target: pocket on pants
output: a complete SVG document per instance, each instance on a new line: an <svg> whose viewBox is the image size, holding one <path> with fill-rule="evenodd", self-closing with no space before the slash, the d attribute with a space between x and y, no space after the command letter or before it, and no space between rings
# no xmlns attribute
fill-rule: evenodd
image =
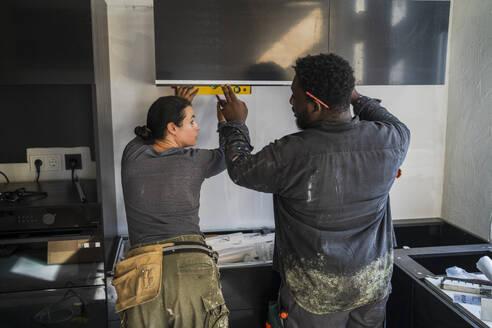
<svg viewBox="0 0 492 328"><path fill-rule="evenodd" d="M115 309L118 312L152 301L158 296L161 288L162 274L162 251L158 250L137 255L126 259L118 263L115 267L115 274L112 283L116 290L117 298Z"/></svg>
<svg viewBox="0 0 492 328"><path fill-rule="evenodd" d="M217 290L216 292L206 296L202 296L203 304L207 313L204 328L228 328L228 317L229 311L226 306L224 299L220 290Z"/></svg>
<svg viewBox="0 0 492 328"><path fill-rule="evenodd" d="M214 268L214 264L208 255L206 255L199 253L195 254L191 253L187 256L179 259L177 263L178 275L204 275L207 277L212 275Z"/></svg>

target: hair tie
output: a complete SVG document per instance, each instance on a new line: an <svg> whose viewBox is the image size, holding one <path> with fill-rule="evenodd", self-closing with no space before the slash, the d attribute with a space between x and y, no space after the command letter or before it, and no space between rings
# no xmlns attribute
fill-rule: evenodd
<svg viewBox="0 0 492 328"><path fill-rule="evenodd" d="M152 133L151 129L146 126L143 126L143 127L145 130L146 131L149 133Z"/></svg>

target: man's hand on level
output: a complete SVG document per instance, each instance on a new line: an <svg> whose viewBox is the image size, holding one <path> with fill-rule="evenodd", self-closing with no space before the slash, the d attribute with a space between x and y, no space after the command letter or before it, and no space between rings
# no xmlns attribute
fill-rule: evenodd
<svg viewBox="0 0 492 328"><path fill-rule="evenodd" d="M237 98L232 89L229 85L224 85L226 86L221 86L226 100L221 99L217 96L218 103L218 107L227 121L238 121L242 123L245 123L248 113L248 109L245 103Z"/></svg>

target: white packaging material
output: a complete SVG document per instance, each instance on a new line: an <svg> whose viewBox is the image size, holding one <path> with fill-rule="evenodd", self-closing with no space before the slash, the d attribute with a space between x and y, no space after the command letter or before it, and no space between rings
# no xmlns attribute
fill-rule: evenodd
<svg viewBox="0 0 492 328"><path fill-rule="evenodd" d="M492 261L488 256L484 256L480 258L476 265L479 270L491 281L492 281Z"/></svg>
<svg viewBox="0 0 492 328"><path fill-rule="evenodd" d="M219 254L219 264L228 263L246 262L265 261L272 260L273 256L274 237L274 233L265 234L255 233L232 233L234 234L222 235L206 238L206 242Z"/></svg>
<svg viewBox="0 0 492 328"><path fill-rule="evenodd" d="M217 251L224 248L228 248L232 245L240 245L242 244L244 239L244 234L241 232L237 232L239 233L235 233L206 238L206 243L211 246Z"/></svg>
<svg viewBox="0 0 492 328"><path fill-rule="evenodd" d="M488 298L482 297L481 302L481 320L488 321L492 321L492 299Z"/></svg>
<svg viewBox="0 0 492 328"><path fill-rule="evenodd" d="M455 278L468 279L481 279L481 274L468 273L467 271L459 267L455 266L446 269L446 273L447 277Z"/></svg>

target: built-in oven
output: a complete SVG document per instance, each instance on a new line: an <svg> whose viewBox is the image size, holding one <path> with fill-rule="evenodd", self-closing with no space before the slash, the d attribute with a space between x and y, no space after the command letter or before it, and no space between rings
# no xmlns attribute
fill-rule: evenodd
<svg viewBox="0 0 492 328"><path fill-rule="evenodd" d="M87 287L80 287L64 288L6 293L2 293L0 299L0 326L6 328L25 328L27 327L40 328L85 327L90 328L106 327L106 317L105 290L104 286L89 286Z"/></svg>
<svg viewBox="0 0 492 328"><path fill-rule="evenodd" d="M95 181L90 180L79 183L85 198L81 198L76 186L70 181L57 181L34 183L13 183L0 185L0 225L0 327L106 327L106 297L100 207L97 201ZM27 196L19 198L15 196Z"/></svg>
<svg viewBox="0 0 492 328"><path fill-rule="evenodd" d="M59 235L43 237L20 239L15 242L11 239L8 244L0 239L0 293L49 289L79 287L99 285L104 285L104 268L101 248L95 245L98 241L92 235Z"/></svg>

